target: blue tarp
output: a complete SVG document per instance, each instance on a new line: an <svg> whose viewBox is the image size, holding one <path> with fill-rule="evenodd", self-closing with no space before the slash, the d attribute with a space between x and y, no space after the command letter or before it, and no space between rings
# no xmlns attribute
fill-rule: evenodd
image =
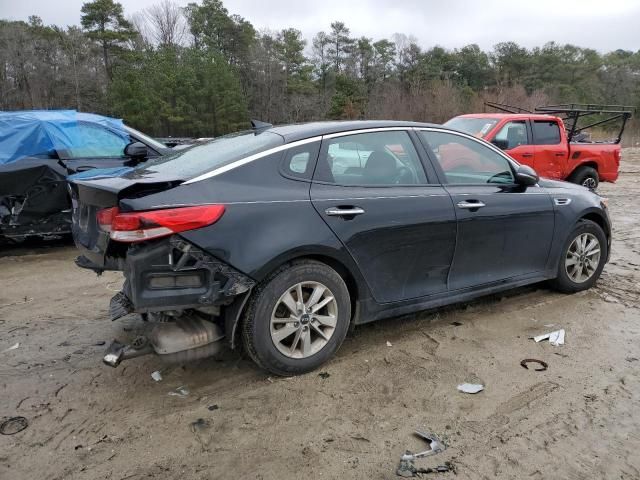
<svg viewBox="0 0 640 480"><path fill-rule="evenodd" d="M101 139L98 135L88 138L87 132L78 127L79 122L97 123L104 126L128 139L122 120L71 110L33 110L28 111L0 112L0 165L14 162L25 157L49 154L58 151L87 147L87 142L91 143L90 147L99 148Z"/></svg>

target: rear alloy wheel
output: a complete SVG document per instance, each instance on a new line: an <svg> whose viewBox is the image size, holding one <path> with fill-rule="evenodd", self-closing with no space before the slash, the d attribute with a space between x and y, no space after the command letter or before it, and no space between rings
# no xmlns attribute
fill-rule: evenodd
<svg viewBox="0 0 640 480"><path fill-rule="evenodd" d="M284 355L290 358L306 358L312 356L326 346L335 331L338 311L337 303L333 294L329 288L319 282L300 282L293 286L281 296L274 308L271 318L271 339L278 350Z"/></svg>
<svg viewBox="0 0 640 480"><path fill-rule="evenodd" d="M313 370L329 359L339 347L346 335L350 319L351 309L348 290L342 278L332 269L326 265L315 261L304 261L287 265L274 273L254 291L247 307L242 330L245 348L253 360L261 367L275 374L285 376L303 373Z"/></svg>
<svg viewBox="0 0 640 480"><path fill-rule="evenodd" d="M558 277L552 281L552 286L563 292L572 293L588 289L595 284L601 273L607 258L607 240L602 228L594 222L587 220L581 220L575 227L564 246L558 269Z"/></svg>
<svg viewBox="0 0 640 480"><path fill-rule="evenodd" d="M597 170L591 167L580 167L577 171L573 173L570 179L571 182L581 185L592 190L598 189L599 181L599 176Z"/></svg>

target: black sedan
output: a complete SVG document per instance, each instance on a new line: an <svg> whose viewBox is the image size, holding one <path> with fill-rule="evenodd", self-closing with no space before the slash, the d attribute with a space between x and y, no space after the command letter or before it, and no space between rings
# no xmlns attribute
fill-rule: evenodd
<svg viewBox="0 0 640 480"><path fill-rule="evenodd" d="M548 280L558 290L570 293L590 288L598 278L608 258L612 231L604 199L580 186L537 178L536 173L481 139L437 125L407 122L358 121L279 126L258 123L253 130L226 136L168 157L150 161L119 177L73 181L73 236L82 253L76 263L92 270L122 270L125 276L124 288L111 301L110 312L113 319L136 312L149 322L149 333L130 344L113 342L104 360L113 367L125 359L151 352L174 362L213 355L225 339L233 348L241 343L256 363L274 374L289 375L310 371L328 360L340 346L350 326L469 299L518 286Z"/></svg>

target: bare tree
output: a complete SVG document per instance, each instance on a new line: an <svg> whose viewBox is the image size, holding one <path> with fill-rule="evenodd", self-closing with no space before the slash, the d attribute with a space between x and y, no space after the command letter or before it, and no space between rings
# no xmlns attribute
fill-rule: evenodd
<svg viewBox="0 0 640 480"><path fill-rule="evenodd" d="M170 46L180 46L184 45L188 31L188 25L185 17L182 8L169 0L161 0L163 1L146 9L142 12L142 16L147 24L148 28L144 28L144 33L152 43L165 47Z"/></svg>

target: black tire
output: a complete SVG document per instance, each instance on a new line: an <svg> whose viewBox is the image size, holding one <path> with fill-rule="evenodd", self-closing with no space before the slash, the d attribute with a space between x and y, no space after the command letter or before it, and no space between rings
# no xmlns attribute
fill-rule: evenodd
<svg viewBox="0 0 640 480"><path fill-rule="evenodd" d="M557 276L555 279L550 282L552 288L564 293L574 293L591 288L597 281L602 271L607 260L608 252L607 239L605 234L601 227L595 222L588 220L580 220L576 225L567 239L563 247L559 262ZM567 271L565 261L570 247L575 239L585 233L589 233L596 237L599 243L600 255L598 265L593 275L585 281L578 283L571 279Z"/></svg>
<svg viewBox="0 0 640 480"><path fill-rule="evenodd" d="M569 181L586 187L595 190L599 185L599 177L598 172L594 168L585 166L579 168L570 176Z"/></svg>
<svg viewBox="0 0 640 480"><path fill-rule="evenodd" d="M244 348L253 361L261 368L279 376L290 376L304 373L314 370L331 358L339 348L347 334L351 317L351 303L349 293L345 282L337 272L325 264L315 261L307 260L292 262L281 267L255 288L245 310L242 322L242 336ZM271 317L280 297L292 287L301 282L319 282L330 290L336 302L337 310L335 330L325 345L316 353L305 358L290 358L279 351L271 337Z"/></svg>

